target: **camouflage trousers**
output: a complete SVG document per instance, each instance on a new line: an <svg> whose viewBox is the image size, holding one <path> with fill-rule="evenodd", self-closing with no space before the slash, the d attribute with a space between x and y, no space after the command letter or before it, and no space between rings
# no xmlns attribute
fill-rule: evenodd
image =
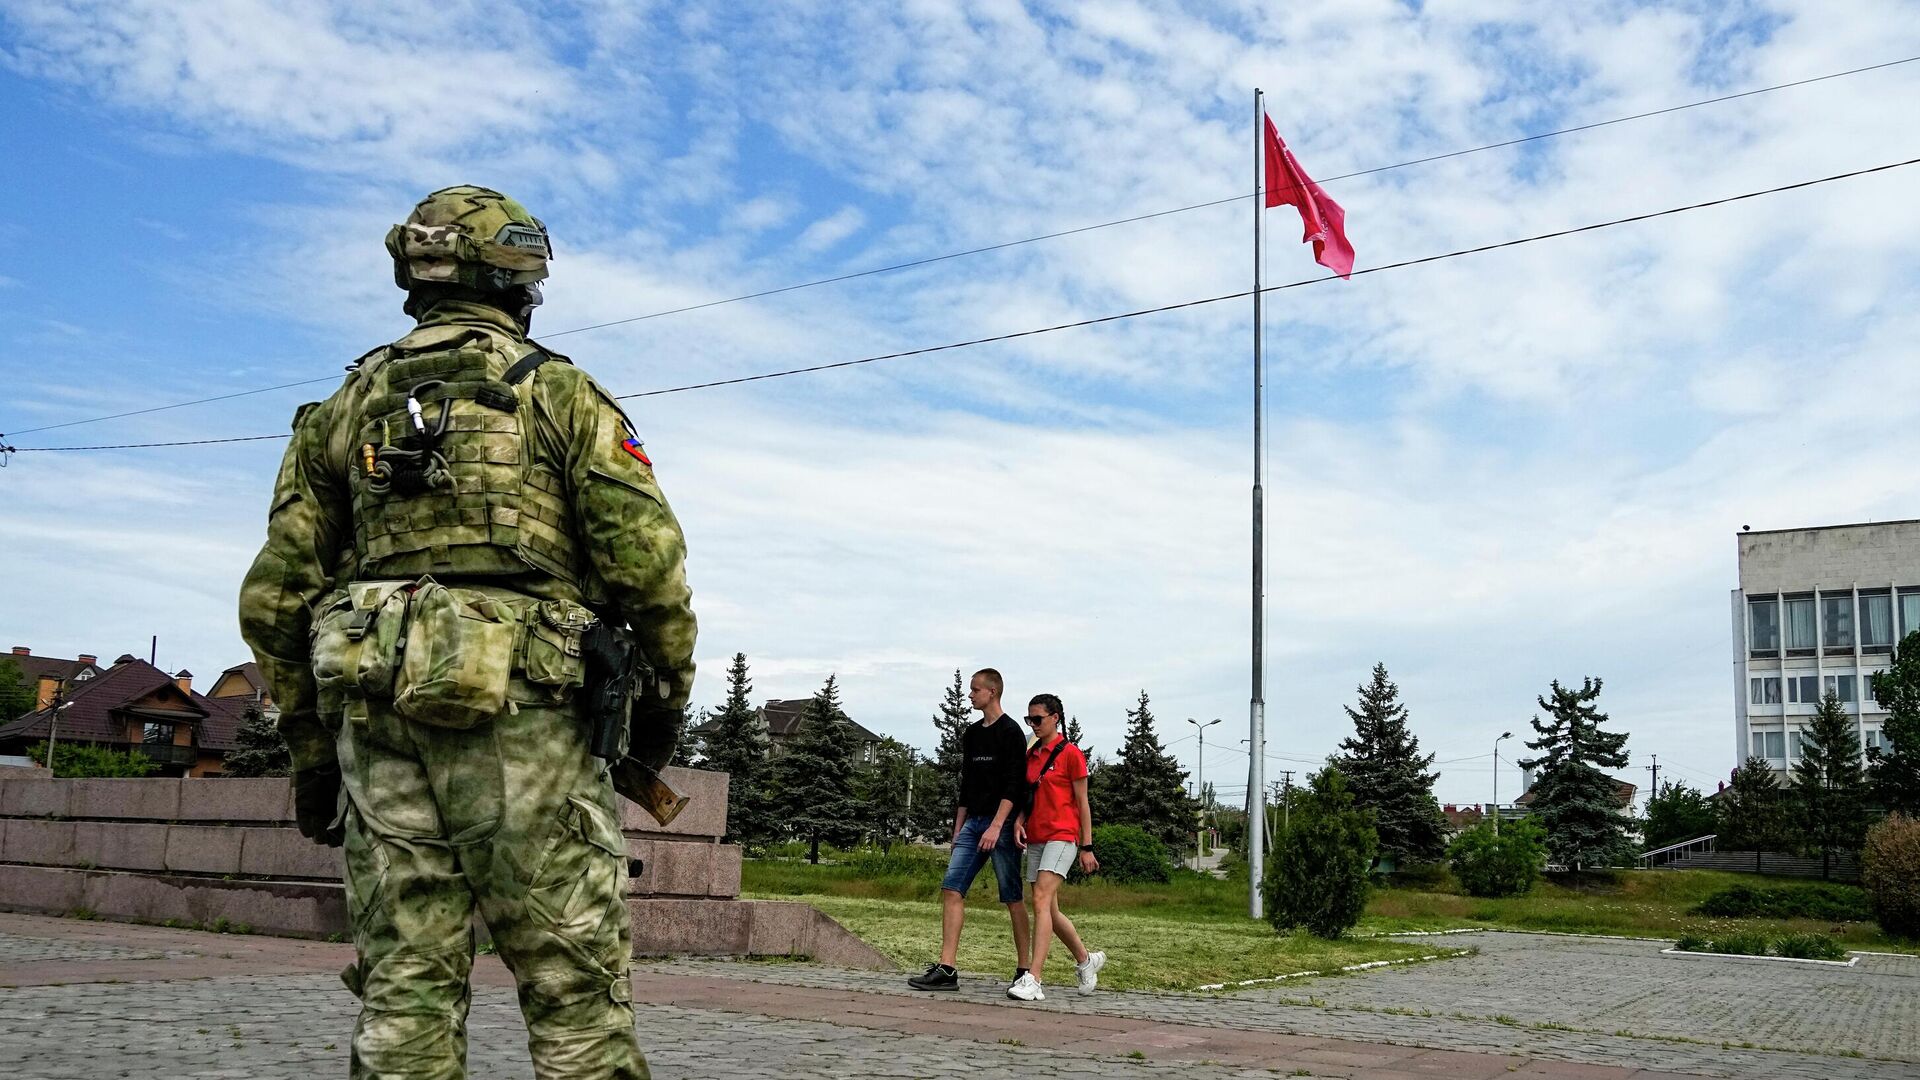
<svg viewBox="0 0 1920 1080"><path fill-rule="evenodd" d="M352 1040L351 1075L355 1080L457 1080L466 1076L466 1025L476 906L518 987L535 1074L541 1080L592 1078L643 1080L651 1075L635 1038L630 980L631 930L626 907L627 863L612 786L571 708L521 707L468 731L431 727L402 719L385 703L371 703L366 719L344 723L336 740L346 793L346 893L359 960L342 975L362 1004Z"/></svg>

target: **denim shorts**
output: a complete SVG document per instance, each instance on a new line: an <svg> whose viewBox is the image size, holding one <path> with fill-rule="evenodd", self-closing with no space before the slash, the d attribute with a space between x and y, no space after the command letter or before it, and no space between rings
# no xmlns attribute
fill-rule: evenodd
<svg viewBox="0 0 1920 1080"><path fill-rule="evenodd" d="M1044 870L1055 874L1063 879L1069 876L1078 852L1077 842L1053 840L1035 844L1030 843L1026 850L1026 880L1031 883L1036 881L1039 873Z"/></svg>
<svg viewBox="0 0 1920 1080"><path fill-rule="evenodd" d="M1010 820L1003 825L998 842L990 853L980 851L979 839L992 823L992 816L969 816L964 822L955 841L947 870L941 884L942 889L965 895L990 856L999 890L999 901L1004 904L1019 903L1023 898L1019 849L1013 839L1013 824Z"/></svg>

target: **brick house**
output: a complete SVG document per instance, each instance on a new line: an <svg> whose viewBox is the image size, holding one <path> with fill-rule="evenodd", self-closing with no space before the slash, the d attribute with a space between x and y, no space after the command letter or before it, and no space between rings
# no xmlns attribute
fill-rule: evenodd
<svg viewBox="0 0 1920 1080"><path fill-rule="evenodd" d="M244 711L253 701L252 695L212 698L192 690L192 674L184 669L173 676L130 655L123 655L109 668L102 670L88 662L93 673L66 686L55 729L51 692L41 708L0 727L0 754L24 755L29 746L44 742L52 731L58 743L90 744L118 751L139 750L160 765L157 776L218 776L227 753L237 747L236 734Z"/></svg>

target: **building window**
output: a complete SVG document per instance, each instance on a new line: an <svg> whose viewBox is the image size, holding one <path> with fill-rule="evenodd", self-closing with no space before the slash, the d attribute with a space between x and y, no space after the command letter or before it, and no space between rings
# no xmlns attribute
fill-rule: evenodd
<svg viewBox="0 0 1920 1080"><path fill-rule="evenodd" d="M1900 634L1904 636L1920 630L1920 590L1902 590L1899 597L1900 605Z"/></svg>
<svg viewBox="0 0 1920 1080"><path fill-rule="evenodd" d="M1868 729L1863 734L1863 745L1866 750L1871 751L1879 750L1883 752L1890 749L1890 744L1884 740L1879 730Z"/></svg>
<svg viewBox="0 0 1920 1080"><path fill-rule="evenodd" d="M1842 703L1852 703L1855 699L1855 675L1831 675L1825 676L1825 693L1835 694Z"/></svg>
<svg viewBox="0 0 1920 1080"><path fill-rule="evenodd" d="M1779 677L1754 677L1750 678L1751 705L1775 705L1780 703L1780 694L1781 686Z"/></svg>
<svg viewBox="0 0 1920 1080"><path fill-rule="evenodd" d="M1788 695L1787 702L1799 704L1818 704L1817 676L1811 675L1786 677L1786 684Z"/></svg>
<svg viewBox="0 0 1920 1080"><path fill-rule="evenodd" d="M1811 650L1816 647L1814 610L1813 599L1807 598L1785 600L1786 647L1791 650Z"/></svg>
<svg viewBox="0 0 1920 1080"><path fill-rule="evenodd" d="M1753 731L1751 735L1753 756L1780 761L1785 761L1785 737L1783 731Z"/></svg>
<svg viewBox="0 0 1920 1080"><path fill-rule="evenodd" d="M146 723L143 728L143 744L171 744L173 736L172 725L159 723Z"/></svg>
<svg viewBox="0 0 1920 1080"><path fill-rule="evenodd" d="M1822 597L1821 604L1822 637L1826 649L1851 649L1854 641L1853 624L1853 599L1851 595Z"/></svg>
<svg viewBox="0 0 1920 1080"><path fill-rule="evenodd" d="M1750 649L1755 654L1776 654L1779 648L1778 604L1774 599L1749 601ZM1920 595L1916 595L1915 600L1920 602ZM1916 608L1916 614L1920 614L1920 608Z"/></svg>
<svg viewBox="0 0 1920 1080"><path fill-rule="evenodd" d="M1789 732L1788 746L1791 757L1796 760L1804 757L1804 733L1799 730Z"/></svg>
<svg viewBox="0 0 1920 1080"><path fill-rule="evenodd" d="M1861 594L1859 616L1861 645L1866 649L1883 650L1893 645L1892 596L1885 592L1874 594Z"/></svg>

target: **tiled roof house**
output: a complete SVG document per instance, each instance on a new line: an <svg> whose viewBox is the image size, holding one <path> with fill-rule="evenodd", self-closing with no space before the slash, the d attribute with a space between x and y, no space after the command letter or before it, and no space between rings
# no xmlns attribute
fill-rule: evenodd
<svg viewBox="0 0 1920 1080"><path fill-rule="evenodd" d="M192 673L183 670L174 676L127 654L110 667L66 687L56 726L51 697L45 706L0 727L0 753L24 753L27 746L45 741L52 732L58 743L93 744L116 750L138 749L161 764L158 776L202 776L218 774L228 751L237 748L237 730L252 696L214 698L192 691Z"/></svg>

